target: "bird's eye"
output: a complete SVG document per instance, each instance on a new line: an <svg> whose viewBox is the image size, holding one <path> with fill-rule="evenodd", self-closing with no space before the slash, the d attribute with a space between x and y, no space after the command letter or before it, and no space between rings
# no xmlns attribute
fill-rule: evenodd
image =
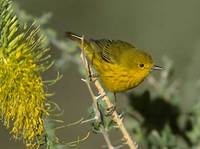
<svg viewBox="0 0 200 149"><path fill-rule="evenodd" d="M140 68L144 68L144 64L140 63L142 64L139 64L139 66Z"/></svg>

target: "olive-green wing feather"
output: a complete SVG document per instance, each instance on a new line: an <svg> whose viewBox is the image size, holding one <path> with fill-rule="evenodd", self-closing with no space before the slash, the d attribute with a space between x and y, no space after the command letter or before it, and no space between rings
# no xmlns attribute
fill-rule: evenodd
<svg viewBox="0 0 200 149"><path fill-rule="evenodd" d="M99 53L103 60L109 63L118 63L120 58L121 53L122 53L127 50L133 48L134 46L126 42L118 40L112 40L102 39L100 40L91 40L91 44L94 49Z"/></svg>

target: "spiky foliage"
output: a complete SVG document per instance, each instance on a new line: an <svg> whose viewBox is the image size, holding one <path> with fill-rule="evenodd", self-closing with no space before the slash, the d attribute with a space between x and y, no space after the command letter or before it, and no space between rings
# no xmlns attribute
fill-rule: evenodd
<svg viewBox="0 0 200 149"><path fill-rule="evenodd" d="M0 110L1 120L6 127L11 129L11 134L17 139L21 139L25 142L26 146L31 148L38 147L38 141L44 137L44 124L43 117L49 115L45 108L46 97L47 95L44 89L44 84L41 77L41 72L43 72L49 68L48 60L49 56L47 53L48 49L43 48L42 45L44 38L38 36L38 28L31 27L27 27L27 25L23 25L19 24L18 18L14 13L12 3L8 0L0 0Z"/></svg>

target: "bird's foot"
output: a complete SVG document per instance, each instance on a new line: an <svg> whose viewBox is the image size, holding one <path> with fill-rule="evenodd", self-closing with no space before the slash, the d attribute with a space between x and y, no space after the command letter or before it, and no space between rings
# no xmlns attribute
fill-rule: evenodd
<svg viewBox="0 0 200 149"><path fill-rule="evenodd" d="M106 109L105 117L106 116L111 116L116 109L116 106L114 105Z"/></svg>
<svg viewBox="0 0 200 149"><path fill-rule="evenodd" d="M89 73L89 80L91 81L95 81L99 75L96 73Z"/></svg>

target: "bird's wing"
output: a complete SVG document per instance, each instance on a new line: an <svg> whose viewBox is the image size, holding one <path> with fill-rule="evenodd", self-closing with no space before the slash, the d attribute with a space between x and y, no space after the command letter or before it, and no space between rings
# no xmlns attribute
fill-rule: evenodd
<svg viewBox="0 0 200 149"><path fill-rule="evenodd" d="M102 39L100 40L94 40L94 44L95 44L98 51L98 52L102 58L104 60L109 63L116 63L115 57L113 56L112 47L112 41L110 40Z"/></svg>
<svg viewBox="0 0 200 149"><path fill-rule="evenodd" d="M100 40L92 40L92 45L95 49L99 53L103 60L109 63L118 63L120 58L121 53L126 50L134 47L130 44L126 42L118 40L112 40L102 39Z"/></svg>

